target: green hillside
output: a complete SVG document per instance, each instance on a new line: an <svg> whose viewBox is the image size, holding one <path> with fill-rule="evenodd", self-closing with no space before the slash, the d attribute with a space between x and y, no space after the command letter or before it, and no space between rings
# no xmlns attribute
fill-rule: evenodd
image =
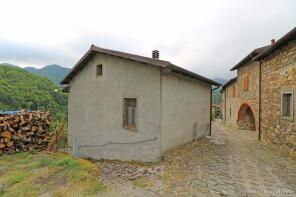
<svg viewBox="0 0 296 197"><path fill-rule="evenodd" d="M220 91L221 91L221 87L212 91L212 103L215 104L221 104L222 100L222 95ZM213 80L221 84L222 86L226 81L228 81L222 78L214 78ZM215 87L216 86L211 87L214 89Z"/></svg>
<svg viewBox="0 0 296 197"><path fill-rule="evenodd" d="M43 110L47 110L51 106L53 117L55 119L60 119L65 116L67 108L67 95L61 92L61 89L48 79L44 77L32 74L23 69L17 67L0 65L0 110L17 110L26 108L27 109L36 110L38 109Z"/></svg>
<svg viewBox="0 0 296 197"><path fill-rule="evenodd" d="M215 90L213 90L212 95L212 103L215 104L220 104L222 100L222 96L220 92L221 89L219 88Z"/></svg>
<svg viewBox="0 0 296 197"><path fill-rule="evenodd" d="M54 65L49 65L39 69L32 67L27 67L24 69L31 73L38 74L38 75L46 77L52 81L58 86L61 81L66 75L70 70L69 68L66 68L59 65L53 64Z"/></svg>

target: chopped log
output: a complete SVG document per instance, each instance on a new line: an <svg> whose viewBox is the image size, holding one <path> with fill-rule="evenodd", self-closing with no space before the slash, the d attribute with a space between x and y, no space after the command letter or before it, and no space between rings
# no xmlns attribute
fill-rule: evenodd
<svg viewBox="0 0 296 197"><path fill-rule="evenodd" d="M31 129L32 132L36 132L37 131L37 127L36 126L32 126Z"/></svg>
<svg viewBox="0 0 296 197"><path fill-rule="evenodd" d="M50 140L49 133L50 123L49 112L33 111L29 112L25 111L20 112L12 115L0 115L0 154L12 154L18 152L30 151L37 150L45 150L47 147Z"/></svg>
<svg viewBox="0 0 296 197"><path fill-rule="evenodd" d="M9 147L11 147L13 144L12 140L11 142L10 140L6 145Z"/></svg>
<svg viewBox="0 0 296 197"><path fill-rule="evenodd" d="M11 132L9 131L5 131L1 133L1 137L5 138L9 138L10 140L11 136Z"/></svg>

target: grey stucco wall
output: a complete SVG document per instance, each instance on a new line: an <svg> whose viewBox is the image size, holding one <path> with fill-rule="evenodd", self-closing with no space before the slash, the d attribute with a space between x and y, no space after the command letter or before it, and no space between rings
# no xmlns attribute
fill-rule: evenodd
<svg viewBox="0 0 296 197"><path fill-rule="evenodd" d="M175 146L180 145L193 140L194 135L196 138L208 135L209 131L210 117L210 91L211 85L206 83L188 78L189 79L173 74L168 74L162 73L161 77L162 81L161 85L162 93L161 97L162 101L161 106L162 110L161 115L161 147L162 153Z"/></svg>
<svg viewBox="0 0 296 197"><path fill-rule="evenodd" d="M70 84L69 104L69 140L70 145L74 136L78 147L78 155L82 157L89 157L95 159L114 159L127 160L150 161L157 161L161 158L160 139L160 69L155 67L145 65L140 63L102 54L97 54L88 64L84 69L77 74ZM123 104L123 98L137 97L137 131L132 131L122 128ZM96 77L96 64L103 64L103 76Z"/></svg>

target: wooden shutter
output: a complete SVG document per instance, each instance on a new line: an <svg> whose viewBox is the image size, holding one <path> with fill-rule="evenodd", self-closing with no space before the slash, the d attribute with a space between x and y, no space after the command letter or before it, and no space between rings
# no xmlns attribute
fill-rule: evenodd
<svg viewBox="0 0 296 197"><path fill-rule="evenodd" d="M102 74L102 64L98 64L100 65L97 65L96 70L96 76L101 76Z"/></svg>
<svg viewBox="0 0 296 197"><path fill-rule="evenodd" d="M250 75L246 74L246 90L249 90L249 76Z"/></svg>
<svg viewBox="0 0 296 197"><path fill-rule="evenodd" d="M137 99L135 98L126 98L124 99L123 116L123 127L125 128L132 129L136 129L136 115Z"/></svg>
<svg viewBox="0 0 296 197"><path fill-rule="evenodd" d="M244 74L243 77L243 90L245 91L249 90L249 75L248 74Z"/></svg>

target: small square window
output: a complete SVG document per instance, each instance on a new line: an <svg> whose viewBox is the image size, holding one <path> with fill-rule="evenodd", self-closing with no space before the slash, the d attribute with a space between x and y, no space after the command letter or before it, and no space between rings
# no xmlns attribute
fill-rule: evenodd
<svg viewBox="0 0 296 197"><path fill-rule="evenodd" d="M102 74L102 64L100 64L96 66L96 76L101 76Z"/></svg>
<svg viewBox="0 0 296 197"><path fill-rule="evenodd" d="M281 116L286 119L293 120L293 93L291 92L282 92L281 99Z"/></svg>
<svg viewBox="0 0 296 197"><path fill-rule="evenodd" d="M136 130L136 123L137 109L136 111L137 105L137 99L135 98L124 98L123 115L123 127L128 129L135 130Z"/></svg>

